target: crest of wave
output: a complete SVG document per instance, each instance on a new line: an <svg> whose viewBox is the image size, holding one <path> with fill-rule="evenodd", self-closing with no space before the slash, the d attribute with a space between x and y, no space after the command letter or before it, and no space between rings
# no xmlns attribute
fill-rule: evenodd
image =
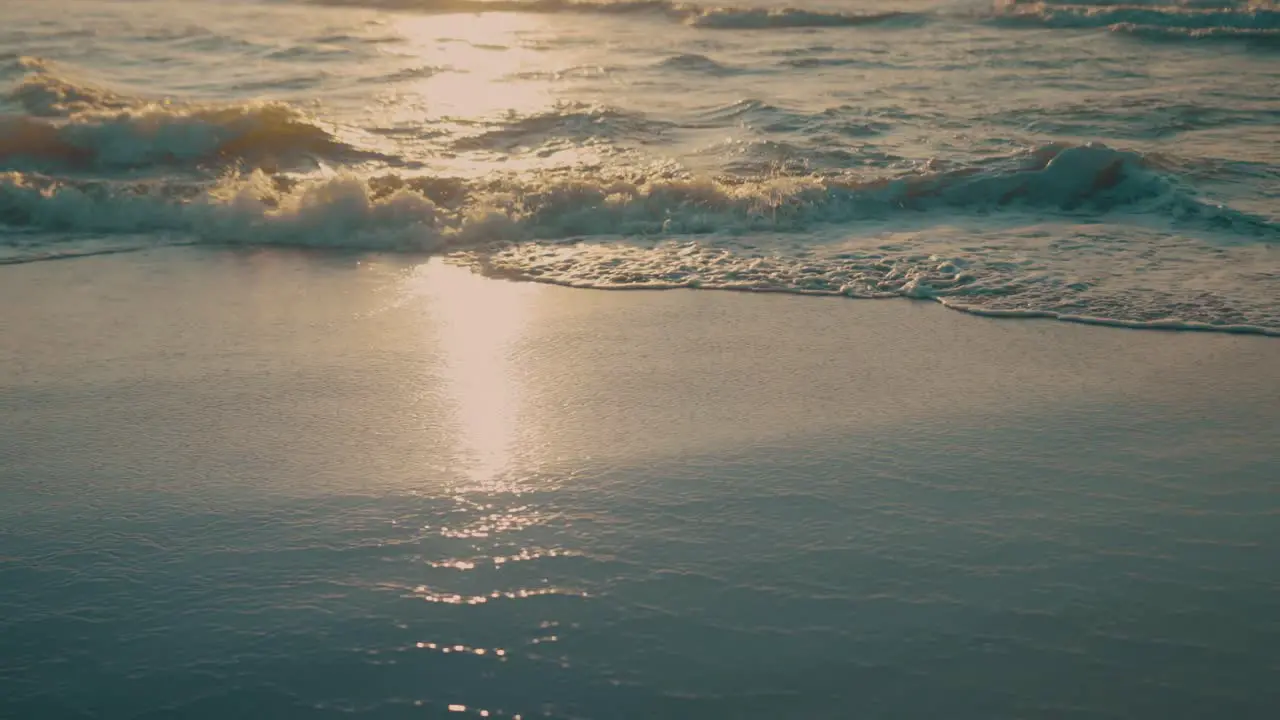
<svg viewBox="0 0 1280 720"><path fill-rule="evenodd" d="M176 165L237 161L259 164L302 157L334 158L361 154L337 136L335 131L289 104L275 102L217 105L172 102L129 96L55 74L48 63L36 58L23 58L23 67L31 72L8 94L8 99L22 107L25 115L0 116L0 163L23 159L38 166L49 163L80 168L132 168L158 164Z"/></svg>
<svg viewBox="0 0 1280 720"><path fill-rule="evenodd" d="M822 193L818 180L727 186L710 179L584 178L473 185L459 178L405 178L395 175L367 178L340 172L299 180L257 171L245 174L228 173L211 187L143 184L124 187L100 183L60 181L41 175L12 172L0 175L0 220L15 225L76 232L177 232L215 243L353 247L365 249L436 251L459 245L577 235L683 233L703 233L748 225L765 227L775 224L784 201L796 202L797 191L781 185L795 184L799 192Z"/></svg>

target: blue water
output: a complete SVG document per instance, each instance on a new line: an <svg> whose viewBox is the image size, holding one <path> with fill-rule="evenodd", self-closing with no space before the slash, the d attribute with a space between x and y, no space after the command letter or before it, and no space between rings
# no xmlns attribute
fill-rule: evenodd
<svg viewBox="0 0 1280 720"><path fill-rule="evenodd" d="M1273 718L1280 637L1280 493L1280 352L1272 338L1136 331L961 317L929 304L706 292L604 293L484 280L462 268L385 256L176 248L5 268L0 343L0 718L436 718L441 717L670 718L883 717Z"/></svg>
<svg viewBox="0 0 1280 720"><path fill-rule="evenodd" d="M54 0L0 3L0 604L0 718L847 718L1272 718L1280 714L1280 509L1275 339L1280 322L1280 7L1265 1L1039 3L932 0L766 3L421 0L253 2ZM1211 332L1174 334L917 314L906 325L858 313L874 298L915 312L912 298L979 315ZM644 306L541 286L766 291L770 294L659 293ZM575 325L575 302L604 318Z"/></svg>

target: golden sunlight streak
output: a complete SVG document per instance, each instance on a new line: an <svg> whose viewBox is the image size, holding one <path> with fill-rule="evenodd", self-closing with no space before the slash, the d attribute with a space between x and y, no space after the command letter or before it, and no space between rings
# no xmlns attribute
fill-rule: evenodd
<svg viewBox="0 0 1280 720"><path fill-rule="evenodd" d="M505 113L530 114L552 105L555 99L546 83L520 82L518 74L538 64L540 54L522 45L521 35L545 27L546 19L527 15L494 13L478 15L406 16L397 20L397 30L409 43L396 53L412 58L414 62L438 68L442 71L424 78L409 91L418 98L404 98L419 111L425 109L430 116L474 121Z"/></svg>
<svg viewBox="0 0 1280 720"><path fill-rule="evenodd" d="M411 279L413 292L430 298L429 308L436 321L444 362L446 386L454 399L461 454L468 459L467 476L487 489L503 484L504 472L508 470L520 436L519 417L522 374L512 356L527 327L531 295L541 289L536 285L499 282L481 277L465 269L435 259L417 269Z"/></svg>

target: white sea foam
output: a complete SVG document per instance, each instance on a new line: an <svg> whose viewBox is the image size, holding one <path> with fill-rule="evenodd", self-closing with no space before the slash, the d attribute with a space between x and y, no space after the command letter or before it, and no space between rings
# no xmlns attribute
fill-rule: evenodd
<svg viewBox="0 0 1280 720"><path fill-rule="evenodd" d="M654 239L623 244L596 242L509 245L496 250L466 252L454 257L487 276L583 288L619 290L691 288L833 296L870 299L901 297L934 301L956 310L994 317L1045 318L1137 328L1207 330L1280 336L1280 315L1260 276L1280 277L1280 266L1264 251L1248 247L1220 248L1191 237L1112 226L1030 224L1003 229L950 226L824 242L720 238L699 241Z"/></svg>
<svg viewBox="0 0 1280 720"><path fill-rule="evenodd" d="M609 235L656 235L792 231L941 209L966 212L1033 209L1066 213L1098 213L1126 207L1194 225L1210 225L1273 240L1280 232L1269 220L1196 200L1139 154L1093 145L1048 147L989 166L868 180L842 177L691 178L667 169L656 173L552 174L477 181L393 175L365 179L347 172L299 179L262 173L230 174L211 187L170 182L70 181L33 173L11 172L0 178L0 214L11 225L97 232L160 230L186 231L216 241L365 246L362 231L394 231L393 247L434 250L443 237L530 239Z"/></svg>

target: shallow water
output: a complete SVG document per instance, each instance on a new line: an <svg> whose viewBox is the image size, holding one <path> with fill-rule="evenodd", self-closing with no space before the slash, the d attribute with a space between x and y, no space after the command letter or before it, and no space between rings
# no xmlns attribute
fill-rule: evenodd
<svg viewBox="0 0 1280 720"><path fill-rule="evenodd" d="M0 257L9 264L178 243L317 246L441 253L490 275L590 287L681 287L758 289L868 297L911 296L977 312L1270 333L1279 332L1280 114L1280 9L1260 0L1074 4L905 1L709 6L668 2L389 0L382 2L23 2L7 7L0 75L9 85L0 134Z"/></svg>
<svg viewBox="0 0 1280 720"><path fill-rule="evenodd" d="M28 265L0 296L29 310L6 318L0 352L0 716L17 718L438 717L652 718L902 717L1269 718L1277 706L1280 576L1277 566L1278 347L1268 338L1124 331L958 317L932 305L717 293L593 293L479 279L459 267L270 252L176 250Z"/></svg>

